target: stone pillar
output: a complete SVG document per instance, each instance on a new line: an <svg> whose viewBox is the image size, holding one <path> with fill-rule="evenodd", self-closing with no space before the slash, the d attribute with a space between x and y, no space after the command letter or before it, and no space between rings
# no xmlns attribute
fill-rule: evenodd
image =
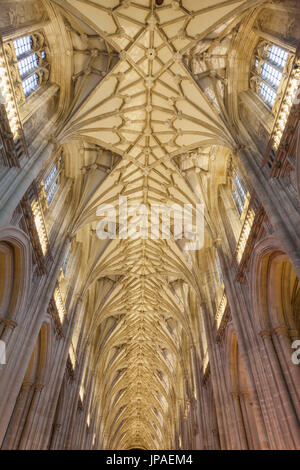
<svg viewBox="0 0 300 470"><path fill-rule="evenodd" d="M274 343L278 352L277 356L279 361L280 361L281 367L287 379L288 389L293 401L295 412L297 415L300 422L300 409L299 405L300 401L300 378L299 369L292 362L291 356L293 351L291 347L291 339L289 335L288 328L284 325L279 325L272 330L273 336L272 336Z"/></svg>
<svg viewBox="0 0 300 470"><path fill-rule="evenodd" d="M34 386L33 396L32 397L29 410L26 419L25 426L24 426L21 438L19 445L19 449L23 450L26 449L30 449L31 447L30 440L28 443L28 439L30 436L31 431L32 431L38 403L44 385L37 382Z"/></svg>
<svg viewBox="0 0 300 470"><path fill-rule="evenodd" d="M268 330L264 330L260 332L266 348L270 366L272 371L272 375L274 382L274 387L277 392L279 398L282 405L279 434L282 435L285 442L286 450L294 443L294 449L300 449L300 432L299 423L296 416L295 411L291 402L291 398L286 386L286 383L282 375L282 371L278 361L278 357L274 349L274 346L272 340L272 332ZM278 409L277 413L281 411Z"/></svg>
<svg viewBox="0 0 300 470"><path fill-rule="evenodd" d="M236 416L236 420L239 432L238 431L238 436L240 441L241 449L245 450L249 449L245 429L243 417L241 409L240 401L239 392L235 391L230 393L232 394L231 395L233 400L235 411Z"/></svg>
<svg viewBox="0 0 300 470"><path fill-rule="evenodd" d="M13 411L10 423L9 422L8 430L5 436L3 445L2 449L18 449L19 440L22 434L23 427L22 422L26 416L26 412L28 407L28 402L30 391L34 383L30 381L24 381L21 388Z"/></svg>
<svg viewBox="0 0 300 470"><path fill-rule="evenodd" d="M0 226L9 223L14 211L23 197L27 190L41 170L54 148L54 144L49 142L41 153L38 151L38 156L30 158L22 169L18 168L9 168L5 174L4 185L0 179L0 199L1 203L0 208ZM12 182L7 187L7 179ZM12 178L8 177L10 172L12 174Z"/></svg>
<svg viewBox="0 0 300 470"><path fill-rule="evenodd" d="M269 218L272 225L276 231L281 241L283 247L288 255L298 277L300 280L300 220L299 209L295 208L284 188L284 184L281 180L270 179L266 176L264 171L258 163L256 156L249 150L242 150L238 153L248 175L250 182L263 206Z"/></svg>
<svg viewBox="0 0 300 470"><path fill-rule="evenodd" d="M2 320L3 328L2 332L0 335L0 339L6 343L7 345L8 343L10 338L16 326L18 326L18 323L12 320L8 319L6 320Z"/></svg>

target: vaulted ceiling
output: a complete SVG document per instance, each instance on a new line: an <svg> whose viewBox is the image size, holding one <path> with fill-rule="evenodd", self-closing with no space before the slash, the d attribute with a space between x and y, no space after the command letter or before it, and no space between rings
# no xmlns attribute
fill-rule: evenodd
<svg viewBox="0 0 300 470"><path fill-rule="evenodd" d="M129 204L143 204L149 208L153 204L195 204L205 202L203 193L197 192L177 161L185 153L189 159L192 151L199 172L205 168L214 146L234 147L234 141L226 125L226 118L213 93L200 83L196 65L185 60L191 50L195 52L194 60L217 41L221 51L216 60L223 60L224 48L219 44L225 32L230 33L247 10L262 2L255 0L165 0L158 7L156 0L55 0L72 26L81 29L79 49L85 49L81 42L92 40L93 56L86 55L88 74L75 69L74 80L76 84L74 103L59 138L62 143L78 140L83 143L83 152L96 148L94 165L89 166L80 183L80 195L72 234L88 230L93 238L87 260L85 288L102 289L105 295L99 294L101 301L93 301L96 319L93 341L95 352L104 435L110 436L108 446L116 448L144 447L155 448L166 446L163 436L169 423L176 419L176 406L184 404L187 390L194 388L188 377L190 350L199 339L192 329L190 306L182 286L189 286L200 296L201 276L198 253L188 253L184 247L189 240L161 239L122 239L101 241L96 237L97 207L101 204L111 204L119 212L119 196L127 196ZM106 71L92 82L89 75L100 69ZM198 72L207 78L207 67L204 62ZM106 170L107 151L115 157ZM213 224L205 213L207 231L213 230ZM225 64L217 68L223 84ZM99 56L108 59L100 68ZM100 39L94 39L93 30Z"/></svg>

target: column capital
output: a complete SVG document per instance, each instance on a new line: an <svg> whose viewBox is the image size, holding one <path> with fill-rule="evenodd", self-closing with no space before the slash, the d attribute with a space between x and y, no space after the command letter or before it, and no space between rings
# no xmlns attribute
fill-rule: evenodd
<svg viewBox="0 0 300 470"><path fill-rule="evenodd" d="M34 386L34 387L36 391L40 391L44 388L44 384L38 383L37 382Z"/></svg>
<svg viewBox="0 0 300 470"><path fill-rule="evenodd" d="M269 330L265 329L267 330L263 330L259 332L259 334L263 339L270 338L272 336L272 332L273 331Z"/></svg>
<svg viewBox="0 0 300 470"><path fill-rule="evenodd" d="M249 392L246 390L239 390L239 395L245 396L249 395Z"/></svg>
<svg viewBox="0 0 300 470"><path fill-rule="evenodd" d="M250 147L245 143L241 143L237 145L234 150L236 152L234 153L239 153L239 152L247 149L248 148Z"/></svg>
<svg viewBox="0 0 300 470"><path fill-rule="evenodd" d="M47 136L48 143L53 145L56 150L59 146L59 143L55 135L53 134L51 134Z"/></svg>
<svg viewBox="0 0 300 470"><path fill-rule="evenodd" d="M290 329L288 330L289 332L289 336L293 339L291 340L295 340L299 339L299 334L297 330L295 329Z"/></svg>
<svg viewBox="0 0 300 470"><path fill-rule="evenodd" d="M222 241L221 237L216 237L213 241L213 246L216 247L220 246L222 242Z"/></svg>
<svg viewBox="0 0 300 470"><path fill-rule="evenodd" d="M5 326L6 326L11 329L14 330L15 327L19 325L18 324L16 321L9 319L5 320L4 319Z"/></svg>
<svg viewBox="0 0 300 470"><path fill-rule="evenodd" d="M277 325L273 330L273 334L275 334L277 336L284 336L289 337L289 331L286 325Z"/></svg>
<svg viewBox="0 0 300 470"><path fill-rule="evenodd" d="M31 387L33 384L33 382L29 381L24 381L21 387L22 390L24 390Z"/></svg>
<svg viewBox="0 0 300 470"><path fill-rule="evenodd" d="M71 243L75 235L73 233L69 232L67 232L66 235L66 240L67 240Z"/></svg>

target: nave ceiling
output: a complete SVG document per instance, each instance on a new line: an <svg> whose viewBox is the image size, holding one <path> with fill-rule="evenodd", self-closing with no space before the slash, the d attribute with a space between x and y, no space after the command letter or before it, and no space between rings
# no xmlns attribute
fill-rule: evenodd
<svg viewBox="0 0 300 470"><path fill-rule="evenodd" d="M52 4L60 9L73 36L73 76L74 98L68 115L57 139L66 146L72 175L75 179L75 197L76 208L71 235L83 244L85 261L82 266L80 276L84 280L82 294L88 297L89 310L94 313L90 336L94 348L95 372L98 377L103 433L110 448L163 448L167 446L173 422L195 392L189 369L193 360L192 348L198 340L193 329L192 316L199 314L205 268L202 251L189 252L184 249L188 240L174 240L129 239L102 241L97 238L97 207L101 204L112 204L118 213L119 196L127 196L129 204L143 204L148 208L153 204L205 204L209 196L207 182L212 161L219 157L218 146L234 149L235 145L228 127L224 103L226 80L226 55L232 32L245 13L262 2L257 0L228 1L218 0L166 0L159 7L154 0L54 0ZM205 210L205 243L210 243L218 236L209 212ZM192 177L188 171L190 167L196 169ZM78 59L79 50L84 59Z"/></svg>

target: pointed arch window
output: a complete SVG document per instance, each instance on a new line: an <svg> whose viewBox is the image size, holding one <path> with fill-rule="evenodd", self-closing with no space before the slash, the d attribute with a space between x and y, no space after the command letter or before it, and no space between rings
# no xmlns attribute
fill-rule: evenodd
<svg viewBox="0 0 300 470"><path fill-rule="evenodd" d="M11 76L14 77L14 83L17 101L21 103L33 94L42 84L48 80L49 76L49 67L46 41L43 33L39 31L34 33L23 36L5 44L5 49L11 69Z"/></svg>
<svg viewBox="0 0 300 470"><path fill-rule="evenodd" d="M19 71L21 78L22 78L29 74L32 70L34 70L39 67L38 66L39 59L37 55L36 54L32 54L32 55L26 57L18 61L18 65Z"/></svg>
<svg viewBox="0 0 300 470"><path fill-rule="evenodd" d="M51 167L49 171L44 179L44 188L48 204L49 207L53 201L55 195L60 184L61 180L61 174L63 167L63 157L62 152L55 162Z"/></svg>
<svg viewBox="0 0 300 470"><path fill-rule="evenodd" d="M28 36L24 36L13 41L14 46L15 50L16 56L18 59L24 55L32 50L32 39L30 35L26 35Z"/></svg>
<svg viewBox="0 0 300 470"><path fill-rule="evenodd" d="M255 56L254 68L252 73L251 82L256 92L271 110L275 103L288 60L289 56L289 52L282 48L273 44L263 42L258 46Z"/></svg>
<svg viewBox="0 0 300 470"><path fill-rule="evenodd" d="M247 197L247 195L246 191L244 187L244 184L241 179L237 172L235 172L233 178L233 187L232 194L239 216L242 214Z"/></svg>
<svg viewBox="0 0 300 470"><path fill-rule="evenodd" d="M231 180L231 192L234 203L239 216L241 217L247 201L248 192L247 187L244 181L236 167L234 165L232 160L229 167L229 176Z"/></svg>
<svg viewBox="0 0 300 470"><path fill-rule="evenodd" d="M69 248L67 252L62 265L62 270L65 277L66 273L67 269L71 254L71 246L69 246Z"/></svg>
<svg viewBox="0 0 300 470"><path fill-rule="evenodd" d="M31 96L30 95L31 93L38 88L39 84L38 74L34 74L27 78L26 78L22 81L22 85L25 97Z"/></svg>
<svg viewBox="0 0 300 470"><path fill-rule="evenodd" d="M218 251L216 248L215 255L215 259L217 270L218 275L218 279L220 286L223 282L223 275L220 260Z"/></svg>

